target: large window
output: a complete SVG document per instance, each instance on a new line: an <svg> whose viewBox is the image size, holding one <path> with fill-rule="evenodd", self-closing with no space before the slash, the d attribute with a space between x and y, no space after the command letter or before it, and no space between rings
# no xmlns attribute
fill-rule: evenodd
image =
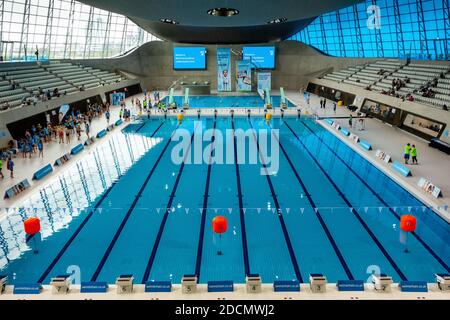
<svg viewBox="0 0 450 320"><path fill-rule="evenodd" d="M158 39L145 31L123 16L105 11L70 0L1 0L0 5L0 25L1 55L5 60L24 59L33 59L37 47L42 57L51 58L102 58L114 56L146 42Z"/></svg>
<svg viewBox="0 0 450 320"><path fill-rule="evenodd" d="M450 0L366 0L365 2L334 12L323 15L311 23L308 27L292 37L291 39L301 41L311 45L331 55L347 57L387 57L404 58L410 55L412 59L436 59L445 60L450 58Z"/></svg>

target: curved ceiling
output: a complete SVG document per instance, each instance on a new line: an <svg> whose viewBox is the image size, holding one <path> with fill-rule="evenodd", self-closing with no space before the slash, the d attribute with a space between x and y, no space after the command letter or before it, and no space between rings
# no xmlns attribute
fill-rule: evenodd
<svg viewBox="0 0 450 320"><path fill-rule="evenodd" d="M120 0L81 0L83 3L106 10L118 13L126 16L145 30L163 39L176 42L195 43L238 43L265 42L282 40L287 38L305 27L319 15L361 2L361 0L329 0L325 1L311 0L220 0L216 1L206 0L130 0L126 1ZM228 17L208 15L208 10L215 8L230 8L238 10L238 14ZM177 24L161 22L162 18L177 22ZM276 19L282 19L286 22L278 23L267 23Z"/></svg>

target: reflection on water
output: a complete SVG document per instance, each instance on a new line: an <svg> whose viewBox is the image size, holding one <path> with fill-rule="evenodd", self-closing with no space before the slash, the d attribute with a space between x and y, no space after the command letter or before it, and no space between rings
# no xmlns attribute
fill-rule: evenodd
<svg viewBox="0 0 450 320"><path fill-rule="evenodd" d="M4 268L9 262L18 258L25 251L31 250L38 238L43 240L55 233L68 227L74 218L85 213L95 204L95 199L107 189L137 161L148 151L163 140L161 138L154 138L141 134L126 133L114 135L108 140L92 149L77 163L68 164L70 167L57 177L52 178L50 182L39 190L30 193L28 197L16 208L4 208L3 212L6 213L6 217L0 222L0 269ZM34 240L27 243L23 226L23 221L32 216L41 219L41 228L40 237L36 236Z"/></svg>

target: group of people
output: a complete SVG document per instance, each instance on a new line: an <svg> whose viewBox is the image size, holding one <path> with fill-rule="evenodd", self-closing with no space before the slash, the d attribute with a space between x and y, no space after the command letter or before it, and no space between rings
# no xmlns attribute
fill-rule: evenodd
<svg viewBox="0 0 450 320"><path fill-rule="evenodd" d="M401 88L406 86L407 83L410 83L410 80L408 76L407 75L404 79L396 78L397 79L392 79L392 85L391 87L397 91L401 89Z"/></svg>
<svg viewBox="0 0 450 320"><path fill-rule="evenodd" d="M50 133L52 129L50 125L43 127L39 124L37 126L33 125L30 130L26 130L24 137L17 142L17 148L25 159L28 155L30 159L33 153L34 154L38 153L38 157L43 157L44 155L43 150L44 152L44 142L50 141Z"/></svg>
<svg viewBox="0 0 450 320"><path fill-rule="evenodd" d="M326 107L327 99L325 98L321 99L320 100L320 109L326 109ZM337 106L336 101L335 103L334 100L332 105L334 113L336 113L336 110Z"/></svg>
<svg viewBox="0 0 450 320"><path fill-rule="evenodd" d="M21 154L23 158L32 158L33 154L39 157L44 157L44 149L45 143L50 143L57 140L60 143L71 143L72 137L76 137L78 141L81 141L83 131L87 138L90 138L91 127L93 118L100 117L104 114L108 122L110 118L109 104L95 104L88 105L87 112L83 113L79 111L70 114L61 119L60 124L53 125L48 121L47 125L43 126L39 123L31 126L31 128L25 130L24 135L21 139L11 141L9 147L16 150ZM0 179L4 178L2 171L4 165L6 162L6 167L10 172L11 179L14 177L14 163L11 153L4 153L0 155Z"/></svg>
<svg viewBox="0 0 450 320"><path fill-rule="evenodd" d="M435 98L434 97L436 93L432 88L436 88L438 83L438 79L436 78L435 77L432 81L428 81L425 85L421 86L418 91L420 92L423 97L431 98Z"/></svg>
<svg viewBox="0 0 450 320"><path fill-rule="evenodd" d="M415 145L413 144L407 143L404 148L404 156L405 164L409 164L410 157L411 159L412 157L412 164L418 164L417 155L417 150Z"/></svg>

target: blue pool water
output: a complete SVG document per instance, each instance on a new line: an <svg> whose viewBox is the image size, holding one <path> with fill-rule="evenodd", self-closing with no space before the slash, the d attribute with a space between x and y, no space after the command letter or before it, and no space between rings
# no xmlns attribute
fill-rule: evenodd
<svg viewBox="0 0 450 320"><path fill-rule="evenodd" d="M28 198L21 208L10 209L8 217L0 223L0 273L9 275L11 283L36 282L49 283L50 278L59 274L72 273L77 281L99 280L113 283L119 274L133 274L137 283L152 280L170 280L178 284L183 274L197 274L202 283L212 280L231 280L243 284L247 273L259 273L265 282L294 279L307 282L309 273L324 273L330 282L347 279L367 279L373 273L387 273L397 281L404 279L434 281L434 273L450 272L450 229L448 224L389 178L311 119L274 118L270 125L258 118L219 118L202 118L200 124L187 117L180 126L192 133L212 128L223 133L228 129L279 129L280 153L280 168L274 176L260 175L261 164L197 164L175 165L170 158L175 143L170 138L179 124L173 119L150 119L131 124L120 134L113 136L85 155L83 159ZM399 216L407 213L414 214L418 220L417 233L408 235L405 242L399 228ZM42 226L41 234L26 241L21 221L31 216L40 217ZM212 233L212 218L223 214L228 220L228 231L220 238ZM203 142L203 149L210 155L210 141ZM410 253L403 252L406 245Z"/></svg>
<svg viewBox="0 0 450 320"><path fill-rule="evenodd" d="M264 108L264 101L260 96L256 95L252 95L250 96L189 96L189 103L191 108L235 108L239 107L252 108ZM273 108L274 107L278 108L280 106L281 96L271 96ZM178 107L183 107L184 98L183 96L174 96L174 101ZM288 107L296 107L288 100L286 100ZM168 102L168 97L164 97L164 102L167 106Z"/></svg>

